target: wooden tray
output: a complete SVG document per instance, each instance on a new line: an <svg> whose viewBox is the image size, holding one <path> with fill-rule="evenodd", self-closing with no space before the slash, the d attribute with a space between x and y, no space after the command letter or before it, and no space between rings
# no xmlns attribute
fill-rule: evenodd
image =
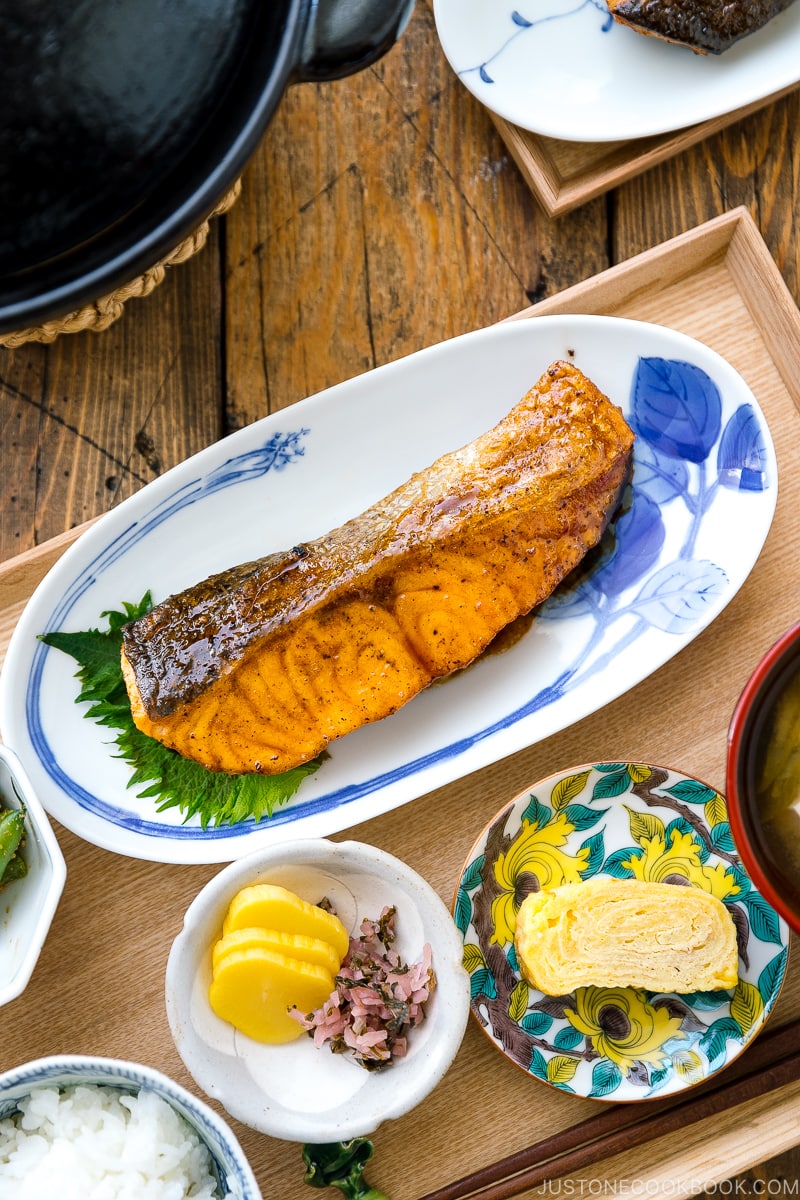
<svg viewBox="0 0 800 1200"><path fill-rule="evenodd" d="M492 112L490 116L527 183L549 216L564 214L670 158L717 132L791 93L797 87L797 83L732 112L678 131L647 138L601 143L581 143L553 139L519 128Z"/></svg>
<svg viewBox="0 0 800 1200"><path fill-rule="evenodd" d="M687 649L635 689L561 734L342 835L374 843L402 857L424 875L448 903L475 836L499 807L521 790L555 770L602 758L670 764L722 788L727 726L736 699L757 658L798 615L793 566L800 551L800 474L793 469L800 432L800 317L749 215L739 209L509 319L527 319L554 312L613 313L667 324L699 337L731 360L749 382L768 417L783 475L774 526L749 580L720 617ZM68 866L67 886L47 942L26 993L4 1009L0 1069L54 1052L97 1053L152 1063L196 1092L173 1046L164 1011L163 982L167 955L189 902L219 867L175 867L126 859L91 846L56 825ZM367 1179L395 1200L414 1198L596 1111L595 1103L550 1090L505 1060L471 1021L460 1051L444 1082L415 1111L378 1129ZM694 1194L790 1148L797 1141L800 1083L694 1127L679 1139L661 1139L645 1149L620 1155L569 1183L577 1188L623 1191L625 1180L636 1194ZM261 1136L232 1122L249 1155L265 1197L308 1198L299 1147ZM0 566L0 654L33 587L78 530ZM793 954L788 981L772 1019L779 1023L800 1013L800 956Z"/></svg>

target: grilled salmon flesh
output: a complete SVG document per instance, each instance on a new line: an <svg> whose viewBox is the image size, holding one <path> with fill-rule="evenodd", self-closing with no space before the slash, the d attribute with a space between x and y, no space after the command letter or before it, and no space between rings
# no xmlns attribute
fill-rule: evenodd
<svg viewBox="0 0 800 1200"><path fill-rule="evenodd" d="M507 624L542 602L598 541L617 506L629 472L634 437L621 412L573 364L557 361L499 424L463 448L445 455L378 503L323 537L224 571L168 599L123 629L122 665L135 722L143 732L214 771L278 773L316 757L334 739L391 714L435 680L469 664Z"/></svg>
<svg viewBox="0 0 800 1200"><path fill-rule="evenodd" d="M608 9L615 20L641 33L686 46L701 54L720 54L742 38L759 30L791 4L793 0L607 0Z"/></svg>

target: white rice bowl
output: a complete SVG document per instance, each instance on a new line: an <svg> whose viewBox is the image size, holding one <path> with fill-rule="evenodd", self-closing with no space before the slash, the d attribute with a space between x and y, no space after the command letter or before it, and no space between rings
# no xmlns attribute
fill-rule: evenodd
<svg viewBox="0 0 800 1200"><path fill-rule="evenodd" d="M0 1200L135 1200L262 1200L241 1149L226 1125L206 1106L169 1080L150 1069L109 1060L84 1060L84 1071L59 1070L53 1065L67 1060L45 1058L27 1068L38 1068L24 1086L15 1080L26 1068L0 1076ZM91 1064L106 1064L92 1076Z"/></svg>

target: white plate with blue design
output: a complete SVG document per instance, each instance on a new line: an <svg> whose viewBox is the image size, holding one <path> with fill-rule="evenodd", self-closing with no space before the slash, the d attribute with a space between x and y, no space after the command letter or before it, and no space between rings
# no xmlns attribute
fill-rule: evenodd
<svg viewBox="0 0 800 1200"><path fill-rule="evenodd" d="M703 344L669 329L615 317L558 316L504 323L450 340L345 382L237 432L166 473L103 517L67 551L33 594L12 637L0 679L0 728L3 740L17 751L50 815L87 840L127 855L172 862L226 862L277 840L331 834L376 816L557 732L604 706L659 668L709 625L738 591L756 561L772 521L777 495L777 463L766 419L748 386L729 364ZM419 469L488 429L511 409L553 360L569 357L624 410L637 434L632 492L590 569L541 608L525 634L503 653L486 655L462 673L420 694L396 714L331 744L330 756L268 820L204 827L130 788L130 772L103 727L85 717L72 659L37 640L44 631L102 628L101 613L138 601L149 587L156 601L226 567L317 537L377 501Z"/></svg>
<svg viewBox="0 0 800 1200"><path fill-rule="evenodd" d="M759 31L742 39L720 55L699 55L690 49L637 33L613 21L603 0L515 0L508 4L492 0L433 0L436 25L444 53L460 81L484 106L517 126L550 137L570 141L599 142L640 138L680 129L738 110L800 82L800 5L794 4Z"/></svg>
<svg viewBox="0 0 800 1200"><path fill-rule="evenodd" d="M471 977L471 1016L503 1055L533 1078L568 1093L606 1101L636 1101L674 1093L696 1086L735 1060L763 1028L773 1010L787 972L790 929L752 885L733 846L725 799L710 786L671 769L635 763L599 763L574 767L535 784L502 809L479 836L468 857L457 890L453 914L464 939L464 961ZM514 950L513 936L519 904L530 891L598 878L628 878L700 888L716 896L726 907L736 928L739 951L739 978L735 989L677 995L624 987L583 987L563 997L547 996L523 981Z"/></svg>

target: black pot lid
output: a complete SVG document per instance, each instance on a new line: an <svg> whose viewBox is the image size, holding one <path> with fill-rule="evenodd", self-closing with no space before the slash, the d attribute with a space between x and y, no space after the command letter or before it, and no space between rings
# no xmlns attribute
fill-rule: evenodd
<svg viewBox="0 0 800 1200"><path fill-rule="evenodd" d="M0 7L0 39L5 95L0 118L0 328L10 328L96 298L155 263L199 223L233 182L257 143L291 73L299 0L73 0L14 0Z"/></svg>

